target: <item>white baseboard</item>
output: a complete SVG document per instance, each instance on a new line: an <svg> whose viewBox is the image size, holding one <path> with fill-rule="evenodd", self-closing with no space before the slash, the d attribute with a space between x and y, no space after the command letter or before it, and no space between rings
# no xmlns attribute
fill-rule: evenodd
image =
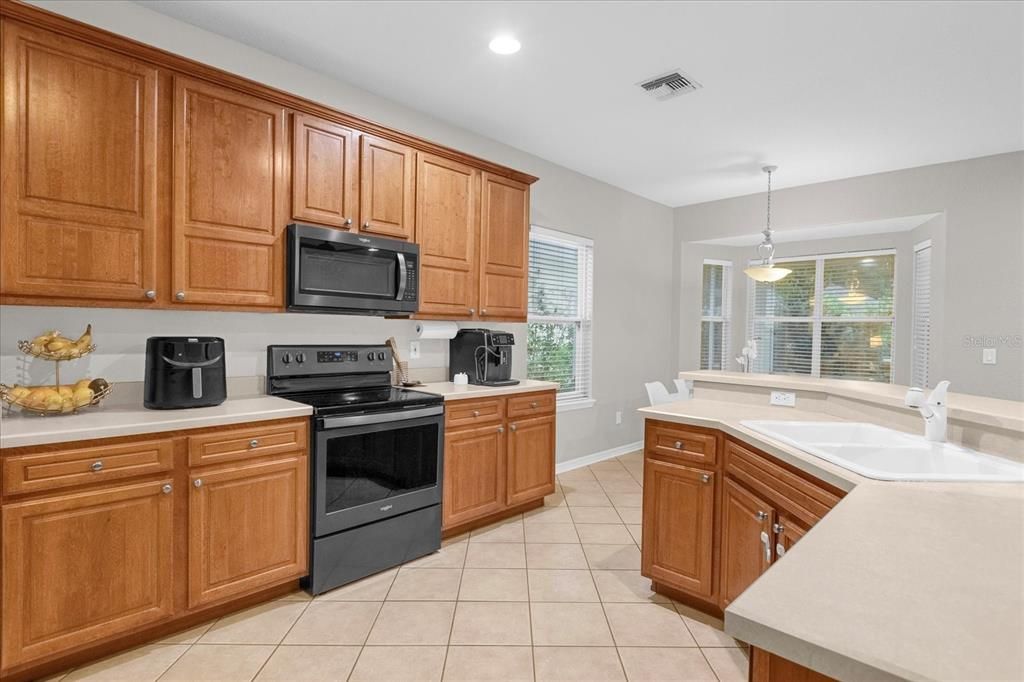
<svg viewBox="0 0 1024 682"><path fill-rule="evenodd" d="M556 474L561 474L576 469L642 449L643 445L643 441L637 441L624 445L561 462L556 462Z"/></svg>

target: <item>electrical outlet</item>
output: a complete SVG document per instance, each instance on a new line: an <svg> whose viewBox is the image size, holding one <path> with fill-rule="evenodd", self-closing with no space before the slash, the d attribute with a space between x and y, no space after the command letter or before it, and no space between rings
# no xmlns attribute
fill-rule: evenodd
<svg viewBox="0 0 1024 682"><path fill-rule="evenodd" d="M615 416L615 421L616 425L621 425L622 421L622 411L616 411Z"/></svg>
<svg viewBox="0 0 1024 682"><path fill-rule="evenodd" d="M420 341L411 341L409 348L409 359L420 359L421 350Z"/></svg>
<svg viewBox="0 0 1024 682"><path fill-rule="evenodd" d="M771 391L770 402L771 405L795 407L796 401L796 396L794 392Z"/></svg>
<svg viewBox="0 0 1024 682"><path fill-rule="evenodd" d="M997 362L997 353L996 348L984 348L982 355L982 363L989 365L995 365Z"/></svg>

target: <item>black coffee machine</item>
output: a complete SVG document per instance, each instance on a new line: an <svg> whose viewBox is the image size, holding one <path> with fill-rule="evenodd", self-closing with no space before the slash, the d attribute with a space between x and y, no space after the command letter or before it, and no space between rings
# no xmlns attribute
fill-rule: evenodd
<svg viewBox="0 0 1024 682"><path fill-rule="evenodd" d="M449 355L449 381L458 373L466 373L471 384L490 386L505 386L518 384L519 381L511 378L512 368L512 348L514 344L513 333L483 329L462 329L450 340Z"/></svg>
<svg viewBox="0 0 1024 682"><path fill-rule="evenodd" d="M151 409L175 409L218 405L226 400L226 379L223 338L214 337L151 337L147 339L144 393L144 407Z"/></svg>

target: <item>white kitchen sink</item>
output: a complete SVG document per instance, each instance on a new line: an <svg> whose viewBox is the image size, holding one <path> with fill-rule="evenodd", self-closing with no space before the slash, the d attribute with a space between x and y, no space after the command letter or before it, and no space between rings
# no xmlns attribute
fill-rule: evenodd
<svg viewBox="0 0 1024 682"><path fill-rule="evenodd" d="M953 444L932 442L924 438L868 423L746 420L741 425L866 477L884 480L942 481L989 481L1024 482L1024 465L1005 458L985 454Z"/></svg>

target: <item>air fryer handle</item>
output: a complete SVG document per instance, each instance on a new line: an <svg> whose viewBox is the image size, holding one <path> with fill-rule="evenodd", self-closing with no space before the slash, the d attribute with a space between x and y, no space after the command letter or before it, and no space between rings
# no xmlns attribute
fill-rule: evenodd
<svg viewBox="0 0 1024 682"><path fill-rule="evenodd" d="M192 386L192 397L195 399L199 399L203 397L202 367L197 366L192 368L191 372Z"/></svg>
<svg viewBox="0 0 1024 682"><path fill-rule="evenodd" d="M219 355L209 360L198 362L186 362L174 360L165 355L161 355L161 358L170 365L177 368L192 369L207 367L218 363L221 359L223 355Z"/></svg>

